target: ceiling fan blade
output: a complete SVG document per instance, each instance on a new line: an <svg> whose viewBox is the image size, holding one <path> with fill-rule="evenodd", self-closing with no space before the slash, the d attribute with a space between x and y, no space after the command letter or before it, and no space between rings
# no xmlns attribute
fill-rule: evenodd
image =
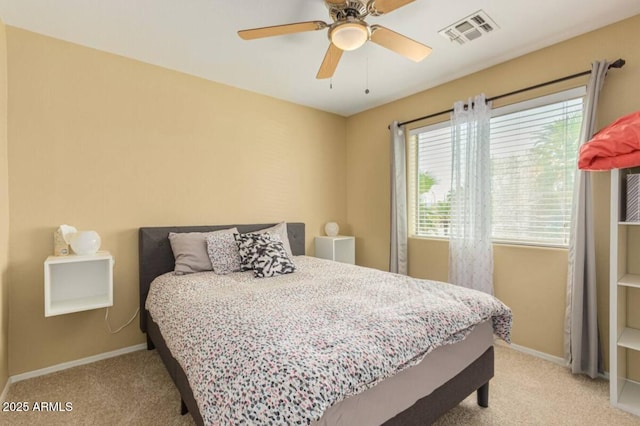
<svg viewBox="0 0 640 426"><path fill-rule="evenodd" d="M322 21L310 21L306 22L302 22L282 25L258 28L238 31L238 34L242 39L247 40L289 34L302 32L320 30L328 27L328 24Z"/></svg>
<svg viewBox="0 0 640 426"><path fill-rule="evenodd" d="M348 1L346 0L325 0L326 2L327 3L336 6L342 5L346 3Z"/></svg>
<svg viewBox="0 0 640 426"><path fill-rule="evenodd" d="M372 14L377 16L383 14L388 13L412 2L416 0L374 0L369 6L369 10L373 12Z"/></svg>
<svg viewBox="0 0 640 426"><path fill-rule="evenodd" d="M371 41L410 59L418 63L431 53L432 49L429 47L410 38L378 25L372 25L371 28L372 33L371 37Z"/></svg>
<svg viewBox="0 0 640 426"><path fill-rule="evenodd" d="M332 77L337 67L339 61L342 55L343 51L331 43L326 53L323 61L316 77L318 79L324 79Z"/></svg>

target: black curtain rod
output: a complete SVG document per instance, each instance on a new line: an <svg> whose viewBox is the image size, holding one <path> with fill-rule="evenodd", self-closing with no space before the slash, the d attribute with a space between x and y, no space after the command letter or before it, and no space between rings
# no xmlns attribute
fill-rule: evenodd
<svg viewBox="0 0 640 426"><path fill-rule="evenodd" d="M499 95L486 99L487 102L499 99L546 86L590 74L592 70L588 70L582 72L545 82L507 93ZM399 123L398 125L401 126L445 114L453 112L453 109L450 109L442 111ZM622 68L627 61L621 58L610 64L608 68Z"/></svg>

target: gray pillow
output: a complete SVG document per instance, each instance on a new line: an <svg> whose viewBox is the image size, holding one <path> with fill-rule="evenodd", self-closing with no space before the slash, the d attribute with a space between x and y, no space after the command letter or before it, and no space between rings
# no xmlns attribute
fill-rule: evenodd
<svg viewBox="0 0 640 426"><path fill-rule="evenodd" d="M175 265L174 272L178 275L213 270L212 264L209 258L207 251L206 236L221 233L226 233L233 234L238 232L236 227L222 230L209 232L171 233L169 233L169 239L175 260Z"/></svg>

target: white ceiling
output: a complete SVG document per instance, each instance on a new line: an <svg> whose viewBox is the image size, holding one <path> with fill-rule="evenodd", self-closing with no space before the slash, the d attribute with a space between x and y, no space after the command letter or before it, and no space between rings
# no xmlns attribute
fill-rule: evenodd
<svg viewBox="0 0 640 426"><path fill-rule="evenodd" d="M9 25L252 91L346 116L398 99L507 60L640 13L640 0L418 0L383 16L366 18L369 24L380 24L432 47L434 52L419 64L369 42L357 51L345 52L330 85L328 80L316 80L315 76L328 46L326 30L245 41L236 36L237 30L312 20L331 21L323 0L172 0L0 0L0 18ZM461 46L438 35L439 30L479 10L484 10L501 29Z"/></svg>

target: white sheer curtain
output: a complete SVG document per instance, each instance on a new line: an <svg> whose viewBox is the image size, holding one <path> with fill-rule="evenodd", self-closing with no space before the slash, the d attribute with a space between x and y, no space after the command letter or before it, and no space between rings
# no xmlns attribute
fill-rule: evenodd
<svg viewBox="0 0 640 426"><path fill-rule="evenodd" d="M390 239L391 243L390 252L390 263L389 267L391 272L407 275L407 210L406 187L406 143L403 130L399 127L398 122L394 121L390 126L391 144L391 232Z"/></svg>
<svg viewBox="0 0 640 426"><path fill-rule="evenodd" d="M569 258L567 286L564 345L565 349L565 359L570 366L573 373L582 373L594 378L603 371L601 350L598 331L597 316L595 251L591 188L589 172L577 170L574 188L572 220L570 231ZM592 64L592 69L584 104L583 121L579 141L580 145L591 139L595 131L597 106L601 89L610 64L605 61L597 61Z"/></svg>
<svg viewBox="0 0 640 426"><path fill-rule="evenodd" d="M490 130L491 105L486 102L484 95L478 95L473 100L469 98L467 109L462 101L455 102L452 117L452 169L451 216L449 250L449 281L455 284L493 294L493 259L491 235L491 171L489 138Z"/></svg>

